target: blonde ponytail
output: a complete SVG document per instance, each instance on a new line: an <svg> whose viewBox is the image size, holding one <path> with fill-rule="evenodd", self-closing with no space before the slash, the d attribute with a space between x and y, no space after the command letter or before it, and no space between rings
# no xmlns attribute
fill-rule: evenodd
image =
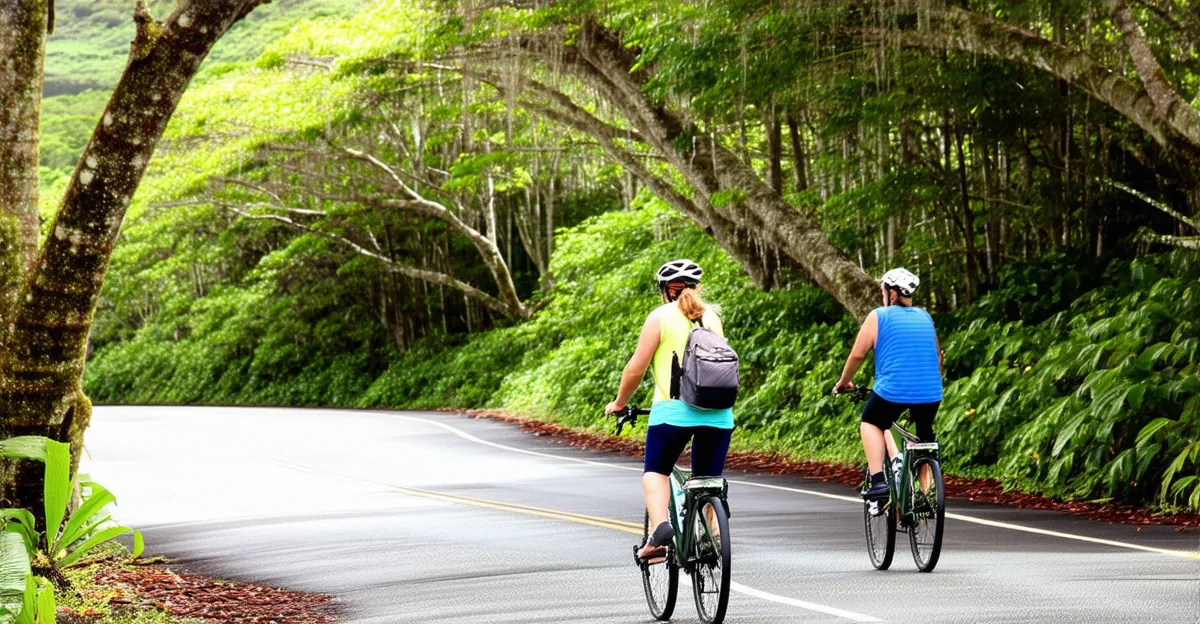
<svg viewBox="0 0 1200 624"><path fill-rule="evenodd" d="M679 308L688 319L694 321L702 318L707 309L707 305L703 300L700 295L697 288L684 288L679 294L677 299Z"/></svg>

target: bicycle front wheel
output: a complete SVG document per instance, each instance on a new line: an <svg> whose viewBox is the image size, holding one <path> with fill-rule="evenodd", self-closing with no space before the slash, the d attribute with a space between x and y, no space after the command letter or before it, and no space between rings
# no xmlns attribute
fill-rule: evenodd
<svg viewBox="0 0 1200 624"><path fill-rule="evenodd" d="M678 581L678 568L674 559L673 546L668 546L666 559L662 562L652 564L643 562L639 564L641 572L646 599L651 613L654 618L661 621L669 620L675 607L677 597ZM641 546L645 545L652 530L649 524L649 517L647 512L644 517L644 528Z"/></svg>
<svg viewBox="0 0 1200 624"><path fill-rule="evenodd" d="M727 512L721 498L708 497L701 502L695 515L691 520L693 540L690 556L693 593L700 621L706 624L719 624L725 618L730 590L730 574L731 554Z"/></svg>
<svg viewBox="0 0 1200 624"><path fill-rule="evenodd" d="M866 539L869 556L873 567L878 570L886 570L890 567L894 554L896 534L896 519L895 506L891 505L889 500L879 500L876 505L884 507L883 513L872 514L871 509L871 501L864 501L863 509Z"/></svg>
<svg viewBox="0 0 1200 624"><path fill-rule="evenodd" d="M945 510L944 484L939 462L930 458L916 460L911 477L910 497L912 512L912 522L908 531L911 551L918 569L922 572L931 572L937 564L940 555L943 533ZM923 467L928 467L928 475L922 480Z"/></svg>

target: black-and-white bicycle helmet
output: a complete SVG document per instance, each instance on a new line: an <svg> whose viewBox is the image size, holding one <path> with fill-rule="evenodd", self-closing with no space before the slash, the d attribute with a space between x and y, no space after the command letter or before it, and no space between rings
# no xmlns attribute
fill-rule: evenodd
<svg viewBox="0 0 1200 624"><path fill-rule="evenodd" d="M911 297L921 282L918 277L904 268L896 268L886 272L881 281L884 286L897 290L902 297Z"/></svg>
<svg viewBox="0 0 1200 624"><path fill-rule="evenodd" d="M656 275L660 287L668 283L675 282L680 282L691 285L695 285L699 283L702 277L703 271L699 265L687 259L681 259L668 262L661 266Z"/></svg>

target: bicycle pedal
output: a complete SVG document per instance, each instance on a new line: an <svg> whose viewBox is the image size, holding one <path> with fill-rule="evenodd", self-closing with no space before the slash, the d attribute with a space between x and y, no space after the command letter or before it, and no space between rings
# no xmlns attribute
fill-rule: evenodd
<svg viewBox="0 0 1200 624"><path fill-rule="evenodd" d="M867 504L869 513L873 516L883 516L889 505L889 501L886 499L868 499Z"/></svg>

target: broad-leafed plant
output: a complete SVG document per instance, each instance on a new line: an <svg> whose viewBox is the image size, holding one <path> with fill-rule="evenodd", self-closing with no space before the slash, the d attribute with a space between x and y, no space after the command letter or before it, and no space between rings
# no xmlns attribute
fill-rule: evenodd
<svg viewBox="0 0 1200 624"><path fill-rule="evenodd" d="M36 436L23 436L0 441L0 456L38 460L45 463L44 495L45 535L38 531L32 514L28 510L8 509L0 511L7 530L22 535L32 550L43 548L49 563L56 568L68 566L76 562L99 544L128 533L134 533L134 557L140 555L143 545L140 532L115 523L108 509L109 504L115 502L115 496L99 484L87 480L79 484L86 494L80 506L67 517L67 511L76 483L70 476L70 448L68 444Z"/></svg>

